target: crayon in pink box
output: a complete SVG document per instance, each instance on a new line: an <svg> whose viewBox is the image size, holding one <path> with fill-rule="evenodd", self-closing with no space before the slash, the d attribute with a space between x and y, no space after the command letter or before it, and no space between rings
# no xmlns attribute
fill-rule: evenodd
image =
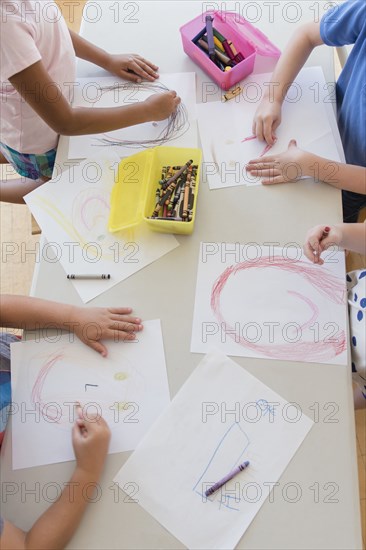
<svg viewBox="0 0 366 550"><path fill-rule="evenodd" d="M281 54L280 50L260 31L238 14L233 12L226 12L221 11L207 11L184 25L180 29L184 52L198 65L224 90L228 90L253 72L255 63L259 57L272 60L271 66L263 66L258 72L272 71L277 60ZM206 18L209 14L213 19L213 29L219 32L230 43L235 44L236 51L240 53L243 59L235 64L231 69L225 72L220 69L193 40L202 33L206 26Z"/></svg>

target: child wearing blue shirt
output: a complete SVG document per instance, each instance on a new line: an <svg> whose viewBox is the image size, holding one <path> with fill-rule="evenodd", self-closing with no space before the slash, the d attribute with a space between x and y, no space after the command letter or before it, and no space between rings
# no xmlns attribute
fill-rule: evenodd
<svg viewBox="0 0 366 550"><path fill-rule="evenodd" d="M315 47L324 44L332 46L354 45L336 86L338 124L347 164L337 163L299 149L295 140L291 140L287 151L277 155L271 155L250 161L246 169L252 174L263 178L261 183L268 184L287 182L286 167L290 163L297 163L301 176L314 176L314 165L319 167L318 179L343 190L343 216L345 222L356 222L359 210L366 205L366 6L365 0L349 0L329 10L319 23L309 23L302 26L291 39L279 61L272 76L273 87L268 87L272 95L266 94L257 110L253 123L253 133L260 139L266 140L268 144L273 145L276 138L276 130L281 122L281 109L288 87L293 81ZM328 170L331 161L333 170Z"/></svg>

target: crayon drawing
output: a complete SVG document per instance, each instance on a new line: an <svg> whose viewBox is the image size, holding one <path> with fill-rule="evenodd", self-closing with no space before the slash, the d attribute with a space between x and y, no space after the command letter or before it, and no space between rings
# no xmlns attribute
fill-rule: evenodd
<svg viewBox="0 0 366 550"><path fill-rule="evenodd" d="M344 267L344 254L331 252L324 266L315 265L308 261L299 248L297 260L288 260L285 249L274 248L273 255L268 255L268 249L262 248L260 256L253 260L246 260L232 263L232 257L228 255L227 262L223 261L220 253L208 257L206 262L200 262L198 271L191 351L198 352L208 351L212 346L217 346L223 351L231 355L255 357L267 357L279 360L347 364L346 311ZM238 256L245 257L245 245L237 245ZM201 259L206 245L201 243ZM235 245L227 245L223 245L234 250Z"/></svg>
<svg viewBox="0 0 366 550"><path fill-rule="evenodd" d="M129 408L133 408L134 399L146 391L143 375L134 363L122 352L119 356L119 362L111 364L108 369L97 368L91 371L86 365L78 365L79 361L78 354L73 355L72 350L65 346L43 358L39 355L33 356L28 365L28 379L31 384L29 388L32 407L39 412L40 416L51 422L57 427L69 430L70 416L70 404L84 401L96 403L108 423L113 423L116 410L120 411L121 422L130 413ZM66 393L61 382L65 378L73 381ZM30 377L38 372L34 384ZM71 417L73 415L71 406Z"/></svg>
<svg viewBox="0 0 366 550"><path fill-rule="evenodd" d="M157 417L170 402L160 320L144 322L144 328L135 342L107 342L108 356L104 358L81 342L73 335L63 335L53 339L16 343L12 348L12 389L14 403L19 403L23 408L13 419L13 468L17 469L44 464L73 460L74 456L71 443L71 431L75 418L75 403L80 402L86 415L103 415L111 430L112 436L109 453L133 450Z"/></svg>
<svg viewBox="0 0 366 550"><path fill-rule="evenodd" d="M131 83L109 77L100 77L97 83L90 79L79 79L79 86L76 90L74 101L74 105L92 108L105 108L121 106L126 106L143 101L153 94L160 94L170 90L175 90L182 100L177 109L167 120L148 122L102 134L95 134L71 137L69 141L69 158L93 158L97 154L111 148L121 157L128 156L144 149L161 145L170 145L176 147L197 147L196 99L195 73L190 73L164 74L155 82Z"/></svg>
<svg viewBox="0 0 366 550"><path fill-rule="evenodd" d="M142 224L132 229L113 234L108 231L108 222L110 206L110 195L114 180L116 164L102 160L99 165L92 161L87 161L62 174L59 180L51 180L26 196L26 201L49 243L65 271L65 275L70 274L82 274L99 275L104 273L112 275L109 280L77 281L70 281L77 291L83 301L87 302L161 257L178 246L178 241L171 235L153 232Z"/></svg>
<svg viewBox="0 0 366 550"><path fill-rule="evenodd" d="M188 548L203 549L233 549L236 545L265 501L292 458L302 461L294 456L312 426L312 421L295 406L284 399L237 364L219 352L212 352L203 358L167 408L152 427L115 477L115 481L121 489L132 480L139 486L138 503ZM204 492L244 461L249 461L249 466L207 498ZM290 408L297 418L295 422L289 422L286 413Z"/></svg>
<svg viewBox="0 0 366 550"><path fill-rule="evenodd" d="M260 101L268 89L271 78L271 74L254 74L246 80L240 95L226 102L206 102L198 105L198 122L210 189L243 185L253 186L262 184L260 178L247 173L246 166L249 161L267 155L275 155L287 150L290 139L296 139L300 148L335 161L344 161L343 151L331 104L327 98L327 86L320 66L302 69L288 93L282 109L282 121L276 132L277 142L271 147L253 137L253 120ZM313 82L319 83L319 98L315 96ZM212 121L216 121L214 127L216 131L212 131ZM298 178L304 177L298 172Z"/></svg>
<svg viewBox="0 0 366 550"><path fill-rule="evenodd" d="M242 426L237 422L235 422L227 428L213 452L207 464L193 488L193 490L201 499L205 498L205 490L226 473L228 473L248 458L248 449L250 445L250 441ZM216 501L219 509L225 507L230 510L239 511L237 505L240 498L225 491L225 486L209 497L211 502ZM233 446L237 449L237 455L232 456ZM219 463L219 468L215 465ZM232 442L228 441L232 438ZM222 468L225 467L225 472Z"/></svg>

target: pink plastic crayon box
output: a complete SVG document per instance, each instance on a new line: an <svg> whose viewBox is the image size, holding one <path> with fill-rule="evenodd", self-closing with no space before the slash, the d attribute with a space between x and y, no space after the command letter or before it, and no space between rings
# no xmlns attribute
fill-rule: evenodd
<svg viewBox="0 0 366 550"><path fill-rule="evenodd" d="M271 58L275 63L281 54L280 50L260 31L238 14L233 12L226 12L221 11L209 11L204 13L182 26L180 30L185 53L196 63L224 90L229 89L252 73L257 56ZM213 17L213 28L233 44L237 52L241 54L244 59L236 63L229 70L224 71L211 60L205 51L192 41L206 27L206 15Z"/></svg>

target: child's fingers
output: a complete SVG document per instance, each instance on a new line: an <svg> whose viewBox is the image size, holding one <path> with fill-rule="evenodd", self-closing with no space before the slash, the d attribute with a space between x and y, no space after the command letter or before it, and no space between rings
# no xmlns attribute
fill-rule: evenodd
<svg viewBox="0 0 366 550"><path fill-rule="evenodd" d="M151 68L142 61L138 60L139 61L134 61L129 64L129 70L131 70L140 77L151 81L156 79L158 76Z"/></svg>
<svg viewBox="0 0 366 550"><path fill-rule="evenodd" d="M269 145L273 146L275 141L274 139L273 130L273 124L272 119L271 119L264 122L264 138L268 145Z"/></svg>
<svg viewBox="0 0 366 550"><path fill-rule="evenodd" d="M120 320L118 318L114 319L113 318L113 323L110 328L115 330L122 331L130 332L142 330L142 325L140 324L131 323L124 321Z"/></svg>
<svg viewBox="0 0 366 550"><path fill-rule="evenodd" d="M277 175L279 176L275 176L269 179L265 179L261 180L261 183L264 185L268 185L284 183L288 183L288 180L281 175Z"/></svg>
<svg viewBox="0 0 366 550"><path fill-rule="evenodd" d="M263 141L264 139L263 129L263 125L262 120L257 120L253 131L253 134L255 134L258 140Z"/></svg>
<svg viewBox="0 0 366 550"><path fill-rule="evenodd" d="M157 72L159 68L159 67L150 61L144 58L139 55L136 55L135 58L141 61L145 64L149 66L154 72Z"/></svg>
<svg viewBox="0 0 366 550"><path fill-rule="evenodd" d="M110 319L114 321L123 322L130 324L133 324L134 326L143 324L141 318L131 316L122 314L114 313L110 310L111 316L110 314Z"/></svg>
<svg viewBox="0 0 366 550"><path fill-rule="evenodd" d="M307 258L311 261L315 263L318 263L319 257L318 251L316 246L316 242L315 241L312 245L309 241L307 241L304 246L304 252Z"/></svg>
<svg viewBox="0 0 366 550"><path fill-rule="evenodd" d="M274 168L258 169L253 169L248 170L253 176L266 177L272 177L281 176L282 172L278 169L273 167Z"/></svg>
<svg viewBox="0 0 366 550"><path fill-rule="evenodd" d="M114 314L124 315L129 314L132 312L132 308L130 307L122 307L118 308L118 307L116 308L108 308L108 311Z"/></svg>

